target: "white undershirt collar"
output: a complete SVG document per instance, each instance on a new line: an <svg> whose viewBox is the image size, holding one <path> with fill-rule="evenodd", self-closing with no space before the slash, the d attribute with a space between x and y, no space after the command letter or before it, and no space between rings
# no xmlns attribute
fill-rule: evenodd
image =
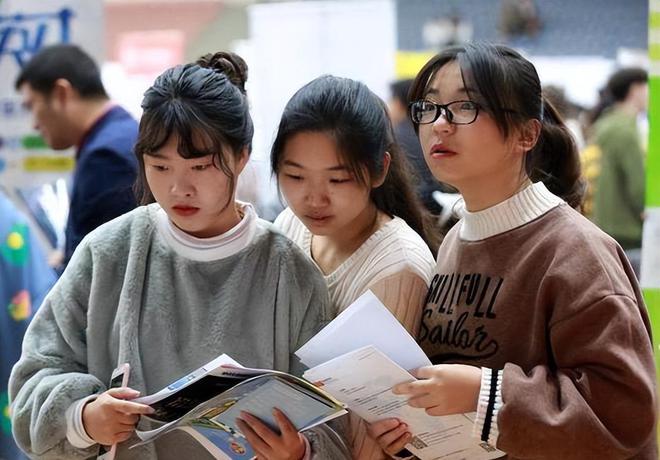
<svg viewBox="0 0 660 460"><path fill-rule="evenodd" d="M550 192L541 181L528 186L506 200L486 209L475 212L469 212L465 207L465 203L461 200L457 205L456 211L461 218L458 224L460 226L459 233L461 240L474 241L479 241L514 229L534 220L560 204L565 203L562 199Z"/></svg>
<svg viewBox="0 0 660 460"><path fill-rule="evenodd" d="M245 215L238 224L223 234L209 238L197 238L183 231L174 225L162 208L158 207L156 211L156 222L158 231L170 247L181 256L197 261L210 261L222 259L235 254L249 245L252 241L256 231L258 218L256 212L251 204L236 201L237 205Z"/></svg>

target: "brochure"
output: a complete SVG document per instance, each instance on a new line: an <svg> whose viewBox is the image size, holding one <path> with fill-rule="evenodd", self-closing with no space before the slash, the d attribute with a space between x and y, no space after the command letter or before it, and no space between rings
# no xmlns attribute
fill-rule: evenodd
<svg viewBox="0 0 660 460"><path fill-rule="evenodd" d="M329 393L345 404L347 408L370 423L393 417L404 421L410 428L413 438L406 448L422 460L485 460L503 457L504 453L472 436L475 413L440 416L430 416L422 409L408 406L406 396L394 395L391 390L394 385L415 380L410 371L419 367L431 364L419 346L405 329L372 292L368 291L301 348L296 353L305 364L312 367L303 374L305 378ZM360 327L369 323L369 328Z"/></svg>
<svg viewBox="0 0 660 460"><path fill-rule="evenodd" d="M150 405L156 412L144 418L161 423L160 427L150 430L137 430L136 434L142 440L134 446L146 444L175 429L180 429L190 434L217 459L248 459L254 457L254 453L235 422L241 411L249 412L277 432L277 424L271 412L276 407L283 411L300 432L345 414L344 406L327 393L301 378L282 372L271 370L245 368L225 354L176 381L155 394L135 399L135 402Z"/></svg>

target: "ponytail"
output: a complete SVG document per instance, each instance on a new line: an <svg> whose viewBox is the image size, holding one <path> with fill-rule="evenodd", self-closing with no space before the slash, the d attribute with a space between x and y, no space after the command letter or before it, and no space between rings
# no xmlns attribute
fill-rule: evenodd
<svg viewBox="0 0 660 460"><path fill-rule="evenodd" d="M543 97L543 105L542 128L537 145L527 154L525 166L526 171L532 182L542 181L551 192L565 200L572 208L579 208L582 202L586 186L581 174L581 167L578 149L571 133L564 123L560 115L547 98Z"/></svg>

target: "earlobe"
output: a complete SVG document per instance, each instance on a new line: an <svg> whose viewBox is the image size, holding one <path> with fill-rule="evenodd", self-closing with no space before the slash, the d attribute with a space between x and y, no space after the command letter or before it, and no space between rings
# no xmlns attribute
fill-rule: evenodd
<svg viewBox="0 0 660 460"><path fill-rule="evenodd" d="M541 131L541 121L534 119L529 120L521 130L519 134L519 144L523 151L526 152L532 150L538 141Z"/></svg>

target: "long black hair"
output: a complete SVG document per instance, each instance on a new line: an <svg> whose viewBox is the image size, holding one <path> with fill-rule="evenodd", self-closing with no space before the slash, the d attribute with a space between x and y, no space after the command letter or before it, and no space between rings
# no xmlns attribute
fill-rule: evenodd
<svg viewBox="0 0 660 460"><path fill-rule="evenodd" d="M247 66L242 58L233 53L219 52L203 56L194 64L180 65L166 70L145 93L142 103L143 113L139 127L139 133L135 151L140 167L140 176L137 188L142 204L152 203L154 199L146 180L143 156L151 154L161 148L173 134L178 137L178 152L184 158L197 158L213 154L213 164L230 179L231 187L227 206L234 192L236 179L228 164L226 155L230 154L238 158L244 149L250 150L254 130L245 91L245 83L247 79Z"/></svg>
<svg viewBox="0 0 660 460"><path fill-rule="evenodd" d="M296 92L285 107L271 152L271 166L275 175L279 173L287 141L296 134L303 132L326 132L336 143L340 156L359 183L370 188L371 198L377 208L391 216L399 216L424 239L434 253L438 249L440 234L434 227L431 217L422 206L411 185L411 175L405 157L395 141L392 125L387 113L386 104L363 84L354 80L326 75L313 80ZM369 180L383 175L386 151L391 155L389 170L382 185L372 189Z"/></svg>
<svg viewBox="0 0 660 460"><path fill-rule="evenodd" d="M423 99L436 72L447 63L458 62L466 88L473 88L481 95L478 101L494 120L503 136L507 138L531 118L541 121L541 131L537 143L526 155L524 165L526 173L533 182L542 181L550 191L564 199L572 207L579 208L586 187L581 175L579 153L572 135L557 111L543 95L538 74L533 64L509 47L484 43L472 43L445 49L431 59L419 72L413 84L410 95L411 100Z"/></svg>

